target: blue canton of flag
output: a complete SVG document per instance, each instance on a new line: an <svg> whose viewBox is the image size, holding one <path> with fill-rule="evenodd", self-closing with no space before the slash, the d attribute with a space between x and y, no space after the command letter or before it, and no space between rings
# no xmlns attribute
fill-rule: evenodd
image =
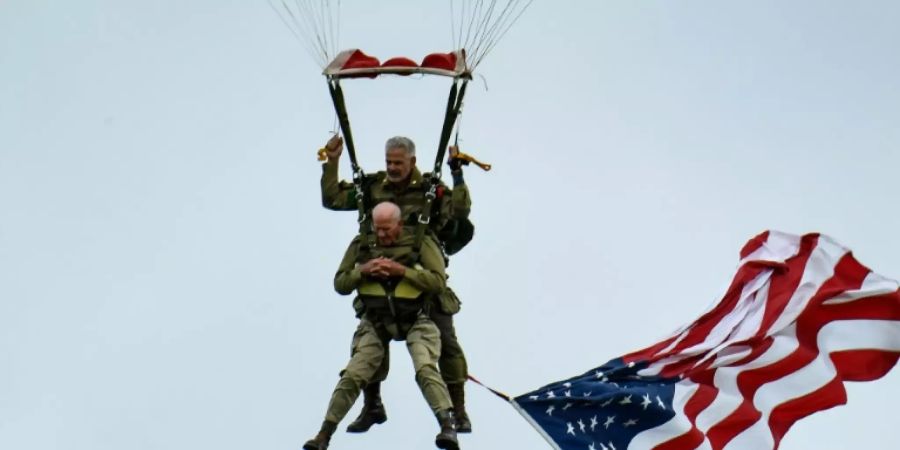
<svg viewBox="0 0 900 450"><path fill-rule="evenodd" d="M613 450L624 450L638 433L658 426L670 420L676 414L673 410L674 384L680 379L638 375L638 371L646 367L646 363L634 363L626 364L620 357L580 376L548 385L515 398L512 403L556 449Z"/></svg>

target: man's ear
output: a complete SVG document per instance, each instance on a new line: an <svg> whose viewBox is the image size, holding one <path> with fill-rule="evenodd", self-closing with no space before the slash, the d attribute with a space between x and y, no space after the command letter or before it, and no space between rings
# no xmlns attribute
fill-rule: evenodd
<svg viewBox="0 0 900 450"><path fill-rule="evenodd" d="M415 166L416 164L416 157L414 156L411 157L411 162L412 166Z"/></svg>

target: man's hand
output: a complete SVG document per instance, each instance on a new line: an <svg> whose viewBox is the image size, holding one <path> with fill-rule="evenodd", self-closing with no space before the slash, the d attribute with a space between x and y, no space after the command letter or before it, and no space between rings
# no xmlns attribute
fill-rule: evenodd
<svg viewBox="0 0 900 450"><path fill-rule="evenodd" d="M407 267L395 261L385 258L381 258L381 268L386 277L400 277L404 275Z"/></svg>
<svg viewBox="0 0 900 450"><path fill-rule="evenodd" d="M449 152L447 165L451 168L452 171L458 171L461 169L462 161L456 157L459 152L458 146L448 146Z"/></svg>
<svg viewBox="0 0 900 450"><path fill-rule="evenodd" d="M380 270L379 267L379 259L372 259L362 264L358 268L361 274L373 277L380 278L383 277L379 275Z"/></svg>
<svg viewBox="0 0 900 450"><path fill-rule="evenodd" d="M325 146L325 150L329 160L334 161L338 160L342 153L343 149L343 140L341 136L336 134L328 140Z"/></svg>
<svg viewBox="0 0 900 450"><path fill-rule="evenodd" d="M360 273L375 278L379 278L383 279L388 278L403 276L406 270L405 266L387 258L379 257L368 261L365 263L359 266Z"/></svg>

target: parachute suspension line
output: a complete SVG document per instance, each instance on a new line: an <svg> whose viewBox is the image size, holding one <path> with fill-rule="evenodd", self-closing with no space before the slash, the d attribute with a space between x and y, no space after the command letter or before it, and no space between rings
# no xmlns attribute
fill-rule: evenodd
<svg viewBox="0 0 900 450"><path fill-rule="evenodd" d="M268 0L269 5L279 18L303 47L309 56L321 66L324 67L316 49L311 44L312 40L305 34L303 28L293 15L291 10L282 2L284 9L279 9L273 2L273 0Z"/></svg>
<svg viewBox="0 0 900 450"><path fill-rule="evenodd" d="M506 25L499 28L499 32L495 33L490 39L481 54L476 64L480 62L484 57L486 57L506 34L512 26L516 23L527 8L529 7L533 0L528 0L524 7L517 12L513 17L511 14L512 19L507 21Z"/></svg>
<svg viewBox="0 0 900 450"><path fill-rule="evenodd" d="M468 66L474 69L494 47L518 20L534 0L492 0L487 3L483 0L460 0L461 5L455 5L451 0L451 26L453 33L455 48L465 48Z"/></svg>
<svg viewBox="0 0 900 450"><path fill-rule="evenodd" d="M327 65L336 54L340 35L339 31L341 2L333 0L268 0L268 3L294 35L304 46L312 58L323 68Z"/></svg>

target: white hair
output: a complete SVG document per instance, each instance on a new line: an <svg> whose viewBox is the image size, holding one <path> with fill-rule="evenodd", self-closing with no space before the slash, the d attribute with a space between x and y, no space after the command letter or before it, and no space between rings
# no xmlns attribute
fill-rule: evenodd
<svg viewBox="0 0 900 450"><path fill-rule="evenodd" d="M415 146L414 142L410 139L406 137L402 136L395 136L388 139L385 145L385 152L395 148L400 148L404 150L409 156L415 156Z"/></svg>
<svg viewBox="0 0 900 450"><path fill-rule="evenodd" d="M378 204L373 208L372 215L373 219L376 217L388 217L394 221L399 222L401 219L401 210L399 206L394 203L387 201Z"/></svg>

